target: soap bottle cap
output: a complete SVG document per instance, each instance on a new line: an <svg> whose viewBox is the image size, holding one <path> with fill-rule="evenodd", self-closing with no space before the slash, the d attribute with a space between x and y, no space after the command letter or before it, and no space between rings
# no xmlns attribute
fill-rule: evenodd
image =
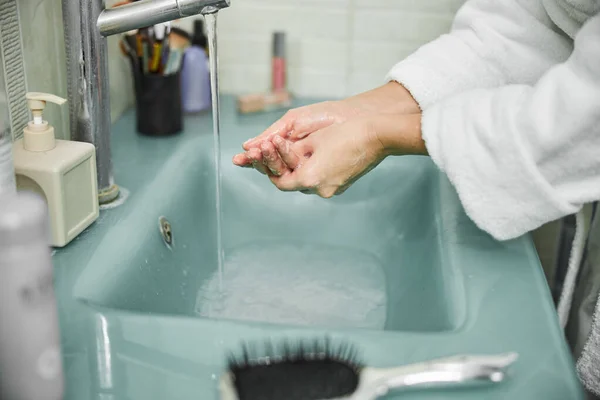
<svg viewBox="0 0 600 400"><path fill-rule="evenodd" d="M23 131L24 135L23 142L25 150L38 152L42 152L52 150L55 146L54 128L48 124L48 122L43 120L43 111L47 102L51 102L60 105L64 104L67 100L57 96L50 94L35 92L28 92L26 96L28 107L31 111L33 116L33 121L30 121Z"/></svg>

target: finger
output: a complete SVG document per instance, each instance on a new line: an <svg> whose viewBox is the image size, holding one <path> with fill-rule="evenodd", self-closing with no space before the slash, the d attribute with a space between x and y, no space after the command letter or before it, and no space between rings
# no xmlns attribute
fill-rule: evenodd
<svg viewBox="0 0 600 400"><path fill-rule="evenodd" d="M243 149L248 150L254 147L258 147L263 140L270 140L277 136L294 141L299 140L319 130L329 126L339 121L336 115L340 114L335 111L335 102L323 102L290 110L280 119L258 136L249 140L243 144Z"/></svg>
<svg viewBox="0 0 600 400"><path fill-rule="evenodd" d="M259 149L254 148L252 149L251 149L247 152L247 156L251 159L252 163L252 166L258 171L263 174L268 174L265 166L262 161L262 153Z"/></svg>
<svg viewBox="0 0 600 400"><path fill-rule="evenodd" d="M269 140L275 136L287 136L293 124L293 116L289 112L283 117L277 121L268 128L262 133L254 138L252 138L245 142L242 147L246 150L253 148L259 147L261 142L265 140Z"/></svg>
<svg viewBox="0 0 600 400"><path fill-rule="evenodd" d="M293 172L291 173L282 175L278 177L276 176L271 176L270 179L273 184L281 191L306 191L311 189L307 188L299 184L299 177L297 172Z"/></svg>
<svg viewBox="0 0 600 400"><path fill-rule="evenodd" d="M280 176L284 173L288 171L289 169L281 158L276 150L274 145L269 141L265 141L261 143L261 148L263 159L263 163L269 170L274 176Z"/></svg>
<svg viewBox="0 0 600 400"><path fill-rule="evenodd" d="M281 157L282 161L286 165L291 169L295 169L299 166L300 162L300 157L292 150L291 142L280 137L277 136L273 138L273 143L278 153Z"/></svg>
<svg viewBox="0 0 600 400"><path fill-rule="evenodd" d="M233 164L240 167L244 167L249 168L247 167L252 167L252 161L248 156L246 153L242 153L235 155L232 160Z"/></svg>

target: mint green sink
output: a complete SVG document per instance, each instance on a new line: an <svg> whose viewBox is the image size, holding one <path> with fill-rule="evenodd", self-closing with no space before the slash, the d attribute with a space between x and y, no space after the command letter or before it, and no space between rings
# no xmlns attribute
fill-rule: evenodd
<svg viewBox="0 0 600 400"><path fill-rule="evenodd" d="M341 197L328 201L317 197L279 192L262 176L253 171L237 169L227 163L223 172L224 243L226 256L241 253L251 257L266 253L265 268L273 273L268 275L263 267L243 275L246 268L253 268L252 260L239 260L236 269L226 275L237 274L257 281L247 287L259 286L263 291L260 300L269 300L272 291L273 301L286 299L280 288L270 286L272 275L282 271L288 262L305 271L308 279L313 272L310 262L322 263L318 255L312 258L303 257L306 252L320 252L321 258L334 258L318 268L333 268L332 273L324 277L333 283L345 277L357 296L364 290L363 301L374 303L364 311L356 301L346 300L358 307L348 310L342 302L337 308L343 313L372 311L377 314L371 324L351 315L337 323L349 327L364 326L389 330L416 331L445 331L457 328L464 322L465 304L462 271L446 258L440 221L436 218L441 207L439 175L426 159L398 158L385 163ZM78 296L97 305L134 312L193 317L202 314L202 304L197 304L198 293L209 284L217 269L214 182L214 166L209 149L198 146L184 146L169 178L167 188L159 178L146 196L155 205L140 207L130 215L133 225L123 223L115 227L102 244L106 256L92 261L93 268L88 268L75 287ZM174 242L170 247L163 244L158 223L159 215L170 221ZM238 316L244 317L243 304L234 304L239 310ZM285 257L268 261L269 255L279 254ZM315 294L327 300L323 288ZM336 326L335 320L322 322L327 326ZM267 317L262 322L278 322ZM362 258L358 265L351 261Z"/></svg>
<svg viewBox="0 0 600 400"><path fill-rule="evenodd" d="M533 245L528 236L501 244L479 230L466 216L451 185L427 158L412 157L388 159L343 195L328 201L304 194L278 192L265 177L253 171L233 168L229 161L242 141L264 129L278 114L238 117L233 110L233 98L223 99L223 191L225 267L223 300L214 299L212 290L218 285L212 136L210 116L188 117L184 134L170 138L145 138L134 134L134 113L128 113L114 126L113 152L117 182L131 193L123 206L103 211L99 220L74 242L54 255L69 399L217 399L216 380L223 371L226 355L247 340L323 337L354 342L369 366L385 367L459 353L519 352L520 357L508 382L490 389L414 392L387 398L428 399L582 399L582 394ZM174 242L167 246L159 229L159 216L169 221Z"/></svg>

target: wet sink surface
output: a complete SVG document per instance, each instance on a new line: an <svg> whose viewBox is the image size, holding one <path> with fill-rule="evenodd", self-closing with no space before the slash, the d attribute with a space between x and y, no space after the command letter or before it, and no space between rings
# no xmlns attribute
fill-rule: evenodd
<svg viewBox="0 0 600 400"><path fill-rule="evenodd" d="M423 395L406 395L402 398L563 399L578 399L581 394L531 240L527 237L500 244L479 230L465 215L450 184L427 158L415 157L388 159L339 198L328 200L306 195L279 192L259 173L233 167L229 161L241 142L270 124L277 114L241 118L233 113L233 98L224 98L223 200L226 267L223 282L225 297L215 296L220 283L216 265L216 229L211 124L209 116L187 118L185 134L169 138L144 138L133 133L134 115L128 112L115 126L113 149L117 182L130 192L123 206L104 211L95 225L54 257L70 398L188 398L216 399L215 379L222 373L226 354L238 348L241 342L251 339L328 336L354 342L369 365L389 366L462 352L493 352L516 351L521 355L514 380L492 391L433 392ZM173 243L164 243L159 218L169 221Z"/></svg>

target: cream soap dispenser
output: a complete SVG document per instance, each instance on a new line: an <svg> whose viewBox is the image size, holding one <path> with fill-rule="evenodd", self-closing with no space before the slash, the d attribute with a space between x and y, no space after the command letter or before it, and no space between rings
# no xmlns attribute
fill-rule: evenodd
<svg viewBox="0 0 600 400"><path fill-rule="evenodd" d="M95 148L92 144L81 142L55 139L54 128L42 119L42 115L47 101L60 105L64 104L66 100L50 94L30 92L25 97L34 119L23 129L23 138L14 142L13 151L17 188L21 191L32 191L44 197L49 208L51 231L51 245L57 247L63 247L97 219L99 215L95 153Z"/></svg>

